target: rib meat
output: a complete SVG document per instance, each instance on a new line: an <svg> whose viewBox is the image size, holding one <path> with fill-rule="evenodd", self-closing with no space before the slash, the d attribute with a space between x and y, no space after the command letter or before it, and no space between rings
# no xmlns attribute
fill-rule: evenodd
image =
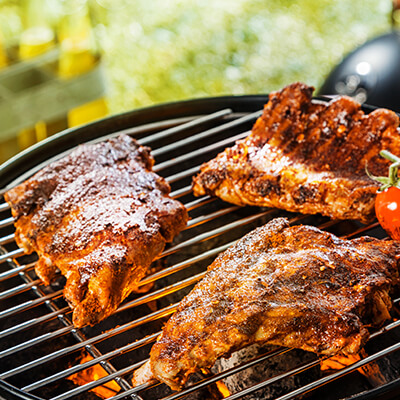
<svg viewBox="0 0 400 400"><path fill-rule="evenodd" d="M169 197L170 187L165 180L151 171L154 161L150 154L150 149L139 145L135 140L124 134L120 137L96 144L81 145L69 155L52 163L23 183L7 192L4 197L11 207L16 229L15 237L18 245L28 253L36 251L39 257L35 270L45 284L49 284L57 267L67 279L64 295L73 309L73 322L76 327L95 324L112 313L137 285L153 261L163 250L166 242L170 242L177 233L185 227L188 216L183 205Z"/></svg>
<svg viewBox="0 0 400 400"><path fill-rule="evenodd" d="M139 384L154 377L175 389L180 389L191 373L201 368L210 368L219 357L227 357L233 352L254 343L265 343L297 348L325 355L357 353L369 337L367 327L378 326L390 316L391 300L388 293L399 283L398 259L400 255L400 243L365 237L349 240L343 240L331 234L310 226L290 226L285 218L278 218L249 233L223 253L219 255L209 267L205 276L183 300L165 326L162 333L152 348L149 363L135 372L134 383Z"/></svg>
<svg viewBox="0 0 400 400"><path fill-rule="evenodd" d="M348 97L339 97L327 103L312 100L313 88L300 83L295 83L271 95L262 115L256 122L250 135L202 166L201 171L193 180L194 195L215 195L226 201L239 205L254 205L280 208L290 211L313 214L318 213L337 219L357 219L366 222L374 218L374 201L378 184L369 178L365 171L366 165L373 175L387 175L388 161L379 157L379 150L387 149L396 154L400 154L400 136L397 130L399 119L394 112L384 109L378 109L367 115L361 110L360 104Z"/></svg>

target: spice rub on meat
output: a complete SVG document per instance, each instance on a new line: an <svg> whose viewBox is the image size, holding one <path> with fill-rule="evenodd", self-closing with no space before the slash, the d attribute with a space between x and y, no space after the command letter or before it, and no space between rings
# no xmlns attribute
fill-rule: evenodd
<svg viewBox="0 0 400 400"><path fill-rule="evenodd" d="M154 378L167 384L174 389L180 389L194 371L212 366L218 358L228 356L233 352L254 343L280 345L328 355L357 353L369 337L367 327L378 326L390 316L389 311L392 304L389 294L393 288L399 284L398 260L400 256L400 243L367 237L345 240L311 226L290 226L285 218L278 218L249 233L224 252L219 255L209 267L205 276L180 303L176 311L166 324L162 333L152 348L149 362L135 372L133 383L139 384Z"/></svg>
<svg viewBox="0 0 400 400"><path fill-rule="evenodd" d="M139 281L145 274L152 261L162 252L166 243L171 241L185 226L188 218L186 209L181 203L169 197L170 187L164 179L151 171L154 161L148 147L139 146L135 140L125 135L96 144L79 145L70 155L52 163L23 183L7 192L4 197L11 207L16 229L15 237L18 245L28 253L36 251L39 257L35 270L45 284L49 284L58 267L67 280L63 294L73 309L73 322L75 326L93 325L111 314L126 297L136 288Z"/></svg>
<svg viewBox="0 0 400 400"><path fill-rule="evenodd" d="M367 115L361 110L361 105L348 97L338 97L327 103L312 99L313 88L300 83L294 83L277 92L271 93L262 115L256 122L249 136L222 152L214 159L202 165L201 171L193 180L193 191L196 196L207 194L217 196L226 201L235 204L274 207L290 211L313 214L318 213L337 219L358 219L366 223L374 217L374 201L378 184L369 178L365 171L366 165L373 175L386 175L389 162L379 157L379 150L386 149L395 154L400 154L400 136L398 130L399 119L394 112L384 109L377 109Z"/></svg>

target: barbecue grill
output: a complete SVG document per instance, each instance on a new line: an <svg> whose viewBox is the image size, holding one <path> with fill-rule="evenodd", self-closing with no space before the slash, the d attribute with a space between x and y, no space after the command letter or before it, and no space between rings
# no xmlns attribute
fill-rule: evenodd
<svg viewBox="0 0 400 400"><path fill-rule="evenodd" d="M194 377L183 392L173 392L164 384L144 385L132 388L131 374L148 359L149 351L165 321L174 311L179 301L205 273L206 268L217 255L249 231L277 216L287 216L292 224L311 224L346 238L369 235L384 239L386 235L376 222L366 225L353 221L333 221L325 217L295 214L274 209L254 207L237 207L206 196L196 199L190 191L191 178L198 170L201 163L209 159L238 139L247 136L268 97L263 95L232 96L184 101L151 107L118 115L78 128L65 131L39 143L0 166L0 360L0 396L9 399L95 399L99 398L124 399L213 399L225 397L229 399L270 398L282 400L307 397L313 399L396 399L400 393L400 338L399 299L394 299L393 319L382 328L373 332L360 359L341 369L321 371L321 360L316 355L298 350L267 346L237 360L234 364L219 363L215 368ZM2 197L5 191L26 179L48 163L65 155L80 143L99 141L125 132L152 148L156 162L154 170L167 179L172 189L171 196L183 202L189 211L190 220L187 227L153 264L152 272L141 282L138 293L133 293L112 316L93 327L75 329L71 323L71 311L62 296L64 279L60 274L51 286L43 286L34 272L35 255L27 255L15 245L13 222L10 210ZM240 388L231 387L231 381L240 381Z"/></svg>

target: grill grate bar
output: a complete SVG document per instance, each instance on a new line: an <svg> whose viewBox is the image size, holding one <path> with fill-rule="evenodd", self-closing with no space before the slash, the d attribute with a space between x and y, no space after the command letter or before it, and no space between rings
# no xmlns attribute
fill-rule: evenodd
<svg viewBox="0 0 400 400"><path fill-rule="evenodd" d="M194 218L188 221L186 230L194 227L203 223L228 214L237 210L241 207L237 206L231 206L233 207L228 207L214 212Z"/></svg>
<svg viewBox="0 0 400 400"><path fill-rule="evenodd" d="M232 110L228 108L207 115L202 117L198 117L190 121L168 129L163 130L154 134L147 136L139 140L140 144L144 145L148 145L156 140L165 138L190 129L205 123L220 119L229 115L232 114ZM123 132L118 132L118 135L122 133ZM152 151L152 152L154 156L154 151ZM101 139L104 140L104 138Z"/></svg>
<svg viewBox="0 0 400 400"><path fill-rule="evenodd" d="M117 137L122 134L125 134L136 138L140 134L145 134L147 135L140 139L139 140L141 144L147 145L150 144L142 141L154 134L156 135L160 135L159 138L162 138L162 132L177 128L182 125L196 120L203 117L198 115L192 116L173 118L173 119L155 122L152 122L137 126L129 128L116 131L91 140L85 143L97 143L108 139ZM151 140L156 140L157 138L153 139Z"/></svg>
<svg viewBox="0 0 400 400"><path fill-rule="evenodd" d="M37 279L28 283L24 283L20 285L12 287L13 288L4 291L0 293L0 300L3 300L26 291L34 287L35 287L41 283L41 279Z"/></svg>
<svg viewBox="0 0 400 400"><path fill-rule="evenodd" d="M39 324L50 320L65 313L71 312L69 305L59 310L54 311L43 316L29 320L17 325L15 325L7 329L0 332L0 338L3 338L21 331L32 327Z"/></svg>
<svg viewBox="0 0 400 400"><path fill-rule="evenodd" d="M7 253L3 254L0 255L0 263L1 263L10 259L24 255L24 250L19 248L18 249L11 251Z"/></svg>
<svg viewBox="0 0 400 400"><path fill-rule="evenodd" d="M199 208L207 205L216 201L216 199L209 196L203 196L205 197L198 198L191 202L186 203L185 206L186 208L189 212Z"/></svg>
<svg viewBox="0 0 400 400"><path fill-rule="evenodd" d="M197 173L200 169L200 165L194 167L193 168L187 169L184 171L170 176L166 178L166 181L171 184L176 182L182 179L192 176ZM187 192L186 194L189 193L191 192Z"/></svg>
<svg viewBox="0 0 400 400"><path fill-rule="evenodd" d="M130 373L137 369L138 365L139 364L136 364L126 367L99 379L85 384L77 387L60 395L53 397L52 400L64 400L99 386L103 384L113 380L119 375L125 375Z"/></svg>
<svg viewBox="0 0 400 400"><path fill-rule="evenodd" d="M198 134L190 136L186 138L175 142L158 149L153 150L152 153L154 157L164 154L175 149L201 140L225 130L233 128L247 122L252 121L261 115L262 112L258 111L235 120L202 132Z"/></svg>
<svg viewBox="0 0 400 400"><path fill-rule="evenodd" d="M34 262L27 264L18 266L18 267L8 270L2 273L0 273L0 282L15 276L22 272L25 272L29 270L35 266L36 262Z"/></svg>
<svg viewBox="0 0 400 400"><path fill-rule="evenodd" d="M169 306L140 318L132 322L127 323L91 338L77 343L68 347L55 351L37 359L7 371L7 372L0 374L0 379L5 379L15 375L26 371L48 362L69 354L75 351L83 348L87 349L89 345L93 345L95 343L133 328L145 323L167 316L174 312L178 304L173 304ZM71 332L77 331L75 328Z"/></svg>
<svg viewBox="0 0 400 400"><path fill-rule="evenodd" d="M213 229L182 242L176 245L171 247L163 252L159 258L164 257L184 248L200 242L213 237L218 236L236 227L245 225L258 219L262 217L275 212L274 208L269 210L255 214L253 215L225 225L221 227Z"/></svg>
<svg viewBox="0 0 400 400"><path fill-rule="evenodd" d="M10 217L0 221L0 228L8 227L9 226L13 225L14 221L13 217Z"/></svg>
<svg viewBox="0 0 400 400"><path fill-rule="evenodd" d="M217 142L207 146L203 146L199 148L194 151L186 153L180 156L175 157L167 161L160 163L156 164L153 168L154 172L159 172L167 168L171 167L175 165L189 160L200 155L206 154L216 150L221 147L227 146L232 144L237 140L245 138L251 131L247 131L239 134Z"/></svg>
<svg viewBox="0 0 400 400"><path fill-rule="evenodd" d="M22 390L30 392L31 391L52 383L58 380L69 376L75 373L83 370L99 363L103 361L108 360L118 355L122 354L149 343L155 342L157 338L161 331L159 331L151 335L119 348L113 351L107 353L101 356L86 362L74 366L47 377L41 380L29 385L22 388ZM144 364L141 361L140 364Z"/></svg>
<svg viewBox="0 0 400 400"><path fill-rule="evenodd" d="M12 234L5 236L1 238L0 239L0 246L11 243L13 242L15 238L15 234L13 232Z"/></svg>
<svg viewBox="0 0 400 400"><path fill-rule="evenodd" d="M68 333L74 328L71 326L67 326L55 331L49 332L42 335L36 337L30 340L9 348L5 350L0 352L0 358L5 357L26 349L34 346L48 340L61 336L66 333Z"/></svg>
<svg viewBox="0 0 400 400"><path fill-rule="evenodd" d="M204 206L215 201L216 201L216 199L209 196L203 196L205 197L198 198L193 201L186 203L185 208L189 211L199 207Z"/></svg>
<svg viewBox="0 0 400 400"><path fill-rule="evenodd" d="M5 202L5 203L0 204L0 212L6 211L10 209L10 208L9 204Z"/></svg>
<svg viewBox="0 0 400 400"><path fill-rule="evenodd" d="M139 298L125 304L120 307L117 311L120 311L153 301L166 296L171 293L178 291L191 285L197 282L205 276L205 272L203 272L185 279L163 288L157 290L148 294L144 295Z"/></svg>
<svg viewBox="0 0 400 400"><path fill-rule="evenodd" d="M0 319L11 316L15 314L41 304L48 304L49 301L58 298L62 296L63 291L59 290L50 294L41 296L34 300L30 300L0 312ZM37 289L36 284L30 288L34 290Z"/></svg>
<svg viewBox="0 0 400 400"><path fill-rule="evenodd" d="M183 196L190 194L192 190L191 191L191 186L187 186L180 189L174 191L170 193L170 195L172 198L177 199ZM166 180L168 181L167 178Z"/></svg>
<svg viewBox="0 0 400 400"><path fill-rule="evenodd" d="M396 328L400 327L400 320L397 320L393 322L386 325L382 328L375 332L370 335L369 340L375 339L377 337L387 332ZM398 303L400 299L396 299L393 303Z"/></svg>
<svg viewBox="0 0 400 400"><path fill-rule="evenodd" d="M364 233L369 230L380 226L378 222L376 220L375 222L368 225L363 226L355 230L349 234L344 236L343 237L343 238L348 239L358 236Z"/></svg>
<svg viewBox="0 0 400 400"><path fill-rule="evenodd" d="M173 265L175 266L168 267L158 272L148 276L141 280L139 286L146 285L159 279L173 274L182 270L195 263L216 255L225 250L235 242L231 242L227 244L202 253L199 255L186 260L180 263Z"/></svg>
<svg viewBox="0 0 400 400"><path fill-rule="evenodd" d="M149 386L148 384L145 384L138 386L126 391L125 393L121 393L111 397L106 400L119 400L123 399L127 396L136 394L139 391L148 388ZM143 365L145 362L142 363L142 364Z"/></svg>
<svg viewBox="0 0 400 400"><path fill-rule="evenodd" d="M84 347L90 355L94 358L101 356L101 353L94 345L90 344ZM123 390L130 390L131 386L125 379L117 375L115 378L116 381ZM107 362L102 362L101 365L108 374L112 374L116 372L115 367L111 364ZM80 331L76 329L72 329L71 331L76 339L81 343L87 339L84 336ZM60 319L67 322L67 321L62 315L58 318Z"/></svg>

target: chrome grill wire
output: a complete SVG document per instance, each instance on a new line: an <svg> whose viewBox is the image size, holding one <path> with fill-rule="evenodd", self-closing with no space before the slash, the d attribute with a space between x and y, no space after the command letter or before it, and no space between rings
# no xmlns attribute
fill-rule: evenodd
<svg viewBox="0 0 400 400"><path fill-rule="evenodd" d="M112 359L155 341L160 331L102 354L97 346L103 341L129 331L144 324L164 318L175 311L177 303L165 307L91 337L87 337L84 331L72 327L69 307L57 307L55 300L62 297L62 289L48 294L43 291L39 280L30 276L35 263L31 262L20 266L14 260L24 255L21 249L7 250L5 246L15 245L13 233L0 236L0 263L9 267L0 273L0 282L7 283L9 279L20 277L23 282L0 293L0 299L9 299L31 290L36 295L36 299L22 302L0 311L0 321L45 304L48 310L45 315L29 319L0 331L0 340L7 340L12 335L58 319L64 326L8 348L0 352L0 358L17 354L56 337L72 334L77 344L54 351L34 360L17 366L0 374L0 379L5 380L23 372L31 371L40 366L84 348L94 359L67 368L20 388L29 393L97 364L101 365L107 373L105 377L60 394L53 398L59 400L70 398L114 379L121 387L121 393L113 396L113 400L129 397L140 398L140 391L152 385L143 385L134 389L126 378L147 359L141 360L120 370L114 367ZM247 129L227 138L220 139L218 135L227 130L240 128L245 124L253 123L262 112L240 115L226 109L213 114L171 123L171 127L158 132L157 127L164 128L169 121L125 131L130 134L151 130L150 134L140 139L141 143L152 147L155 141L169 137L173 139L176 134L194 128L200 129L200 132L160 147L153 146L153 154L156 158L163 155L166 160L155 165L154 170L163 175L172 186L171 197L182 199L191 217L182 241L167 248L159 258L167 259L171 255L216 237L222 237L240 227L249 230L252 223L270 219L278 215L278 211L271 209L248 208L249 214L226 224L225 219L240 208L224 204L215 211L209 209L217 200L205 196L199 199L185 199L191 192L190 186L180 181L192 176L199 169L199 164L191 165L183 171L167 174L166 170L201 156L205 159L211 158L208 154L216 152L248 134ZM187 269L199 262L211 259L234 243L235 239L177 262L143 279L141 287ZM115 313L143 305L190 287L204 276L204 271L155 290L151 291L135 299L124 302ZM291 350L287 349L278 349L260 356L255 359L205 379L180 392L164 397L169 400L183 398L190 393L216 381ZM399 349L399 345L393 345L346 368L282 396L281 400L293 398L348 373L362 365L376 360ZM320 360L310 362L231 395L229 399L240 398L259 389L319 364ZM358 236L378 227L377 223L367 226L361 226L345 237ZM176 157L169 157L169 152L188 145L197 146L196 150L183 153ZM400 320L386 325L383 329L373 334L372 339L400 326ZM0 223L0 230L12 226L14 219L9 214ZM218 221L217 226L192 234L196 227ZM309 216L299 215L291 217L290 222L294 224L306 222ZM338 221L327 221L318 225L322 229L335 227ZM4 202L0 207L0 212L9 213L9 206ZM211 144L204 146L202 142L207 138L216 138ZM215 123L211 129L201 130L203 124ZM122 132L115 132L112 137Z"/></svg>

